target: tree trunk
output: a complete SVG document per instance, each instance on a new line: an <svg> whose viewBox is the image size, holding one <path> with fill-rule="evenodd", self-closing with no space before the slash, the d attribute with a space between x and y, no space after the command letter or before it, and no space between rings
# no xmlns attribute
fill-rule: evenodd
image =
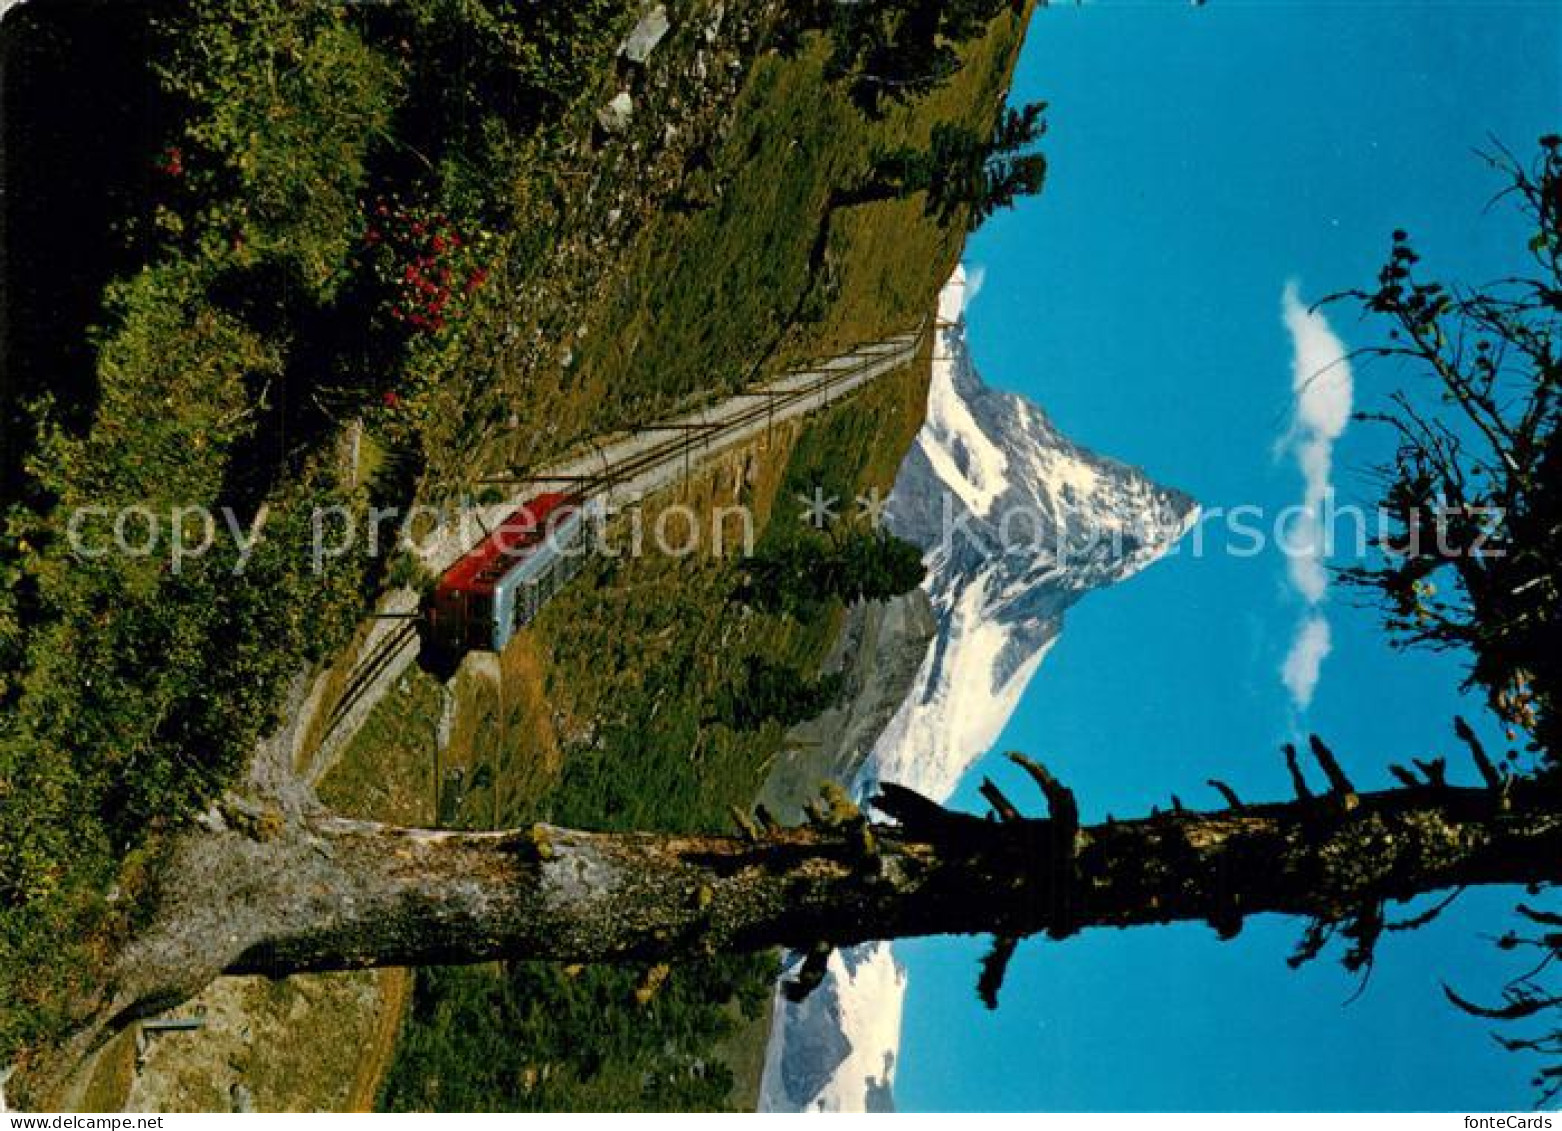
<svg viewBox="0 0 1562 1131"><path fill-rule="evenodd" d="M1332 792L1287 803L1244 806L1222 785L1228 808L1208 813L1175 812L1081 828L1072 795L1040 767L1020 759L1046 793L1053 817L1029 820L988 781L982 790L1005 820L958 814L893 785L875 802L899 823L871 824L840 796L804 826L727 836L595 833L543 826L493 833L442 832L229 805L227 820L213 812L176 849L149 925L123 946L100 1006L65 1047L38 1065L32 1095L52 1095L102 1041L129 1022L185 1001L221 973L272 975L369 967L467 963L502 958L583 962L674 962L705 954L782 947L804 949L910 936L991 933L1002 941L983 977L982 996L994 1000L1013 939L1043 931L1059 937L1087 928L1205 920L1229 938L1248 915L1267 912L1360 926L1345 933L1370 952L1386 903L1459 886L1562 882L1562 790L1556 780L1503 782L1491 768L1486 789L1428 784L1357 796L1324 749Z"/></svg>
<svg viewBox="0 0 1562 1131"><path fill-rule="evenodd" d="M202 831L183 846L153 927L126 948L119 963L122 1009L136 1014L189 996L219 972L279 974L379 966L478 962L502 957L572 962L658 962L709 953L952 933L1016 936L1199 919L1232 933L1248 914L1274 912L1339 923L1394 901L1458 886L1562 881L1562 809L1556 785L1527 782L1501 790L1426 786L1358 796L1349 793L1206 813L1174 813L1068 830L1068 820L985 820L946 811L922 799L898 805L901 825L872 825L851 813L804 826L739 837L593 833L549 827L494 833L436 832L331 818L300 821L267 840L226 828Z"/></svg>

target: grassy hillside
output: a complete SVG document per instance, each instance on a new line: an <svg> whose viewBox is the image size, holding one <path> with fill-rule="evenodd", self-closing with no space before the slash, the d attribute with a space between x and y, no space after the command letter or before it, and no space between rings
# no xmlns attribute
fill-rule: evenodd
<svg viewBox="0 0 1562 1131"><path fill-rule="evenodd" d="M438 764L476 784L447 815L468 828L542 820L601 828L730 829L730 806L749 807L786 735L779 721L739 730L717 716L723 698L742 694L746 660L755 656L804 674L817 670L840 618L839 604L823 604L800 617L761 614L736 600L741 571L731 559L650 557L599 564L551 605L486 673L470 661L454 682L460 719ZM534 964L419 972L403 1039L381 1098L393 1110L451 1106L490 1109L709 1107L726 1103L730 1085L713 1048L768 1007L773 961L722 959L676 970L651 1004L635 1003L643 970L566 970ZM766 445L739 452L662 503L685 502L708 520L713 508L742 502L762 517L765 539L783 538L800 519L796 498L821 484L850 498L871 486L886 487L921 418L927 370L919 365L894 375L807 427L779 428ZM340 809L368 812L430 780L439 689L434 677L420 671L379 708L323 788L326 799Z"/></svg>
<svg viewBox="0 0 1562 1131"><path fill-rule="evenodd" d="M624 283L597 313L577 366L582 389L598 389L606 412L656 396L713 395L761 369L905 329L928 313L963 244L963 233L930 223L915 199L839 211L827 229L829 277L808 270L829 189L862 167L873 147L924 138L931 122L953 118L979 126L995 115L1017 44L1015 26L1004 20L968 51L969 65L947 89L880 122L868 122L821 76L825 46L817 41L795 58L765 57L746 88L726 154L736 171L720 206L690 217L670 213L641 241ZM731 561L651 559L600 564L549 609L503 656L499 688L461 706L482 714L489 750L456 740L442 763L481 784L464 796L464 823L547 821L610 828L727 828L730 807L749 807L786 735L779 722L740 732L711 716L723 696L741 695L746 661L759 657L805 675L817 671L840 623L840 605L827 602L799 617L760 614L736 600L739 572ZM769 962L726 959L677 970L650 1005L636 1004L642 970L565 970L533 964L420 972L397 1058L387 1076L381 1103L391 1109L683 1108L753 1104L772 973ZM761 518L764 540L786 539L800 522L798 499L819 488L848 501L872 487L887 491L922 417L926 370L919 365L700 479L679 498L702 509L741 501ZM433 678L420 674L379 710L326 787L334 805L371 811L406 780L428 780ZM730 1079L731 1062L742 1063L742 1081Z"/></svg>
<svg viewBox="0 0 1562 1131"><path fill-rule="evenodd" d="M107 192L50 148L39 155L62 178L7 214L6 296L30 289L69 297L51 308L45 334L6 331L6 508L0 536L0 995L0 1060L60 1030L85 1003L101 953L126 931L155 874L158 837L232 780L275 717L283 683L344 643L380 582L384 559L352 555L314 572L309 553L311 510L410 501L427 461L418 400L480 357L513 276L504 270L514 252L537 276L548 266L532 254L565 236L561 225L516 224L544 157L588 111L631 11L607 0L515 13L500 35L479 5L450 0L372 7L315 0L186 0L129 35L97 5L29 5L5 22L8 108L33 106L107 44L141 53L93 80L113 94L120 131L104 173L124 175ZM112 537L112 509L136 506L166 525L176 508L202 507L247 526L266 513L265 539L242 573L232 540L172 569L167 534L150 555L79 555L67 535L74 507L103 507L80 530L94 547ZM396 269L413 250L385 238L385 227L395 220L437 228L448 249L431 268L457 272L444 321L409 324ZM361 484L338 459L343 428L363 418L389 458L376 481ZM82 101L53 103L53 127L87 145L98 107ZM77 261L16 236L86 225L72 240L95 253ZM545 59L567 44L570 68Z"/></svg>
<svg viewBox="0 0 1562 1131"><path fill-rule="evenodd" d="M764 0L669 3L674 31L643 70L613 56L636 12L615 0L559 5L443 0L375 7L322 0L183 0L139 40L148 62L123 81L145 104L116 154L143 186L98 200L104 257L83 275L103 290L96 302L76 289L54 336L72 342L7 389L7 508L0 540L0 1061L57 1034L89 1001L101 961L155 891L162 837L236 779L294 675L330 664L384 582L389 556L347 556L311 571L309 511L451 499L485 473L537 464L596 434L721 394L788 361L906 328L924 315L959 253L963 231L931 222L918 199L828 210L831 192L859 176L875 148L922 141L937 120L991 124L1017 52L1022 20L1007 14L962 49L966 65L940 90L867 118L826 70L830 43ZM709 720L745 655L778 657L806 674L828 647L838 609L784 621L735 614L730 562L604 566L572 590L504 660L498 683L464 676L453 750L470 768L452 819L475 824L539 814L596 825L709 826L753 794L781 728L742 733ZM513 971L421 975L406 1046L384 1094L390 1104L628 1102L629 1064L654 1053L610 1007L638 974ZM919 388L892 381L758 459L744 487L762 511L822 476L843 487L887 483L920 417ZM397 706L374 718L326 791L331 802L388 819L438 820L442 770L427 758L442 693L419 674ZM265 539L243 570L231 543L173 570L165 556L83 558L64 535L72 506L226 507L245 525L266 514ZM459 1078L473 1010L494 1022L495 1047L566 1047L557 1018L599 1014L607 1028L588 1072L577 1063L549 1087ZM731 1003L763 984L764 965L735 963L673 979L665 1025L706 1047L731 1032ZM635 120L622 132L604 131L595 112L619 88L635 92ZM517 1014L470 1003L540 995L550 985L564 1009ZM342 460L344 434L361 425L377 458L372 477ZM681 1103L719 1099L719 1078L696 1075L679 1083ZM791 509L777 504L768 537L782 537ZM45 5L6 26L37 29Z"/></svg>

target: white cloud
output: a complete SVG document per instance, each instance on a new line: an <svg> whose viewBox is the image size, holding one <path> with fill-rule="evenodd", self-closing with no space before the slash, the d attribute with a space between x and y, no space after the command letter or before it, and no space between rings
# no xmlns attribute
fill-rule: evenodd
<svg viewBox="0 0 1562 1131"><path fill-rule="evenodd" d="M987 270L984 265L974 265L966 269L965 280L964 309L969 310L979 295L985 285Z"/></svg>
<svg viewBox="0 0 1562 1131"><path fill-rule="evenodd" d="M1322 662L1332 652L1331 630L1328 622L1321 614L1311 613L1300 623L1281 669L1282 680L1298 710L1306 710L1310 705L1320 677Z"/></svg>
<svg viewBox="0 0 1562 1131"><path fill-rule="evenodd" d="M1284 542L1289 582L1311 610L1300 624L1280 674L1298 709L1307 708L1319 678L1321 662L1331 649L1328 623L1317 609L1327 596L1328 574L1325 564L1327 544L1324 528L1324 505L1332 493L1333 447L1350 422L1354 382L1345 346L1322 315L1304 306L1295 281L1286 284L1282 297L1282 319L1291 337L1293 350L1291 382L1294 399L1293 420L1280 446L1292 455L1305 483L1298 517Z"/></svg>
<svg viewBox="0 0 1562 1131"><path fill-rule="evenodd" d="M1324 563L1324 535L1320 510L1304 505L1284 531L1281 545L1286 557L1287 575L1292 586L1309 605L1316 605L1322 602L1328 587L1328 573Z"/></svg>

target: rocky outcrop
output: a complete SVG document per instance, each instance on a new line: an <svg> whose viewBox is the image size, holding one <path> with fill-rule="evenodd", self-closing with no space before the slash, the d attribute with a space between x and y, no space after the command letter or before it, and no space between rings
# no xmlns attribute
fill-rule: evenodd
<svg viewBox="0 0 1562 1131"><path fill-rule="evenodd" d="M759 799L782 820L799 819L802 804L816 795L821 781L854 781L885 729L910 692L938 627L927 595L919 590L882 602L865 602L849 608L840 634L824 666L824 672L841 672L846 680L841 701L821 715L791 729Z"/></svg>

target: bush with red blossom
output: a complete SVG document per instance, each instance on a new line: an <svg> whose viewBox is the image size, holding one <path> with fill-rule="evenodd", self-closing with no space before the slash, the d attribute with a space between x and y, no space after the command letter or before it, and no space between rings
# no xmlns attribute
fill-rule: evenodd
<svg viewBox="0 0 1562 1131"><path fill-rule="evenodd" d="M378 279L390 294L390 317L414 334L438 335L461 320L470 310L471 300L487 281L486 246L490 238L486 232L464 233L445 214L422 206L406 205L395 199L382 199L373 205L363 236L364 253Z"/></svg>

